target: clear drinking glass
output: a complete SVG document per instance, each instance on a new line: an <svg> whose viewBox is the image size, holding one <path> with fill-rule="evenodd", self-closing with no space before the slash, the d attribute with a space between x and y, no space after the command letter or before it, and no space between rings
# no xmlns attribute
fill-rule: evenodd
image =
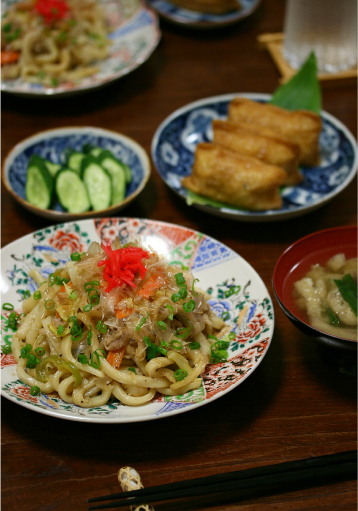
<svg viewBox="0 0 358 511"><path fill-rule="evenodd" d="M357 66L357 0L287 0L284 25L284 37L283 56L292 68L299 69L313 49L317 59L318 71L325 73L332 73L349 69Z"/></svg>

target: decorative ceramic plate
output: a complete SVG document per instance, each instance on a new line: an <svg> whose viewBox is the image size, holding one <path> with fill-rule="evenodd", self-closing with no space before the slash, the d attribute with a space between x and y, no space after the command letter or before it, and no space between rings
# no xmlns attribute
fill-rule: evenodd
<svg viewBox="0 0 358 511"><path fill-rule="evenodd" d="M27 290L33 293L36 287L29 275L30 268L36 268L45 278L59 266L65 264L72 252L85 251L91 242L97 240L114 241L118 236L123 243L140 238L144 246L151 247L173 264L188 265L200 282L200 287L211 294L209 303L219 317L225 311L226 321L236 335L230 345L228 362L208 365L203 376L203 386L186 394L173 397L158 395L149 403L140 407L124 406L115 400L102 407L87 409L65 403L55 395L45 395L31 396L29 387L18 380L15 360L11 354L1 354L2 394L12 401L34 411L60 418L79 421L112 423L145 421L165 417L192 410L219 398L241 384L261 362L269 347L274 329L274 315L272 302L265 286L260 277L246 261L228 247L206 235L180 226L156 221L127 218L103 218L53 226L26 236L6 246L2 251L1 285L2 303L8 302L14 305L16 311L21 313L21 303ZM10 342L13 333L8 322L8 312L2 310L2 345Z"/></svg>
<svg viewBox="0 0 358 511"><path fill-rule="evenodd" d="M62 95L83 92L102 86L131 72L148 59L156 47L160 39L158 20L156 13L144 6L141 0L97 0L102 4L109 22L113 29L109 36L112 42L109 57L98 64L100 68L98 74L85 78L78 82L69 82L63 83L56 87L46 87L41 84L37 84L26 82L19 78L15 80L1 81L1 91L26 95ZM15 0L2 0L1 4L3 14Z"/></svg>
<svg viewBox="0 0 358 511"><path fill-rule="evenodd" d="M281 209L258 212L237 209L231 206L214 206L196 203L192 204L208 213L231 219L254 222L275 221L300 216L322 206L342 191L352 180L357 172L356 149L356 142L350 131L338 120L322 110L321 115L323 126L320 136L320 165L315 167L300 167L305 178L299 185L283 188L282 193L283 205ZM155 133L152 143L152 159L161 177L170 188L187 201L188 190L182 186L181 179L185 176L190 175L196 146L200 142L212 141L212 119L227 119L229 102L235 97L239 96L266 103L272 96L260 94L228 94L204 99L190 104L176 111L163 121Z"/></svg>
<svg viewBox="0 0 358 511"><path fill-rule="evenodd" d="M67 127L47 130L26 139L15 146L4 160L2 170L2 179L5 186L17 202L27 209L36 214L52 220L63 221L88 218L95 216L112 215L125 207L136 198L148 182L151 171L150 160L145 150L134 140L124 135L108 130L92 127ZM54 163L64 164L63 158L66 149L70 148L81 152L84 144L88 144L110 150L119 159L130 167L132 176L131 181L126 188L126 196L122 202L99 211L89 211L82 213L70 213L64 210L54 195L50 209L41 209L27 202L25 188L26 184L28 163L31 156L36 154Z"/></svg>
<svg viewBox="0 0 358 511"><path fill-rule="evenodd" d="M242 8L238 10L218 15L202 13L181 8L174 5L169 1L163 0L147 0L147 3L160 14L160 16L167 20L176 24L199 28L214 28L232 24L237 22L247 17L256 10L262 0L240 0Z"/></svg>

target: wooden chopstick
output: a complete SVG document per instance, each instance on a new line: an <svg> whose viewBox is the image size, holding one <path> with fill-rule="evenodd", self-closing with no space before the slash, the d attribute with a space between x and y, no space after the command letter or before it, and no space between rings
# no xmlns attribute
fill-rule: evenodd
<svg viewBox="0 0 358 511"><path fill-rule="evenodd" d="M141 504L149 500L155 502L197 496L243 489L272 486L274 485L282 487L291 483L323 481L330 476L357 476L357 451L348 451L346 452L271 465L195 479L146 488L139 490L88 499L89 503L109 500L122 499L117 501L89 507L89 510L110 508Z"/></svg>

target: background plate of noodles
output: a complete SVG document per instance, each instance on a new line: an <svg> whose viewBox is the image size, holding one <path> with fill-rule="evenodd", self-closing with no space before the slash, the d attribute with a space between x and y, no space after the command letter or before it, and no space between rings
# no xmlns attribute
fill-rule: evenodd
<svg viewBox="0 0 358 511"><path fill-rule="evenodd" d="M59 20L47 16L45 0L2 0L2 73L1 90L12 93L38 95L56 95L83 92L103 85L126 75L147 60L158 44L160 37L157 15L139 0L49 0L54 6L53 12L58 12Z"/></svg>
<svg viewBox="0 0 358 511"><path fill-rule="evenodd" d="M2 248L2 314L2 343L1 366L2 395L14 402L37 412L68 420L112 423L145 421L169 416L188 411L211 402L234 389L244 381L261 362L268 350L274 330L274 316L272 302L264 283L256 272L242 257L215 239L187 228L163 222L131 218L101 218L56 225L28 235ZM36 267L44 280L58 268L64 266L74 252L85 252L93 241L114 242L117 238L125 245L129 240L140 240L144 248L150 247L170 264L180 268L186 266L190 268L201 290L207 293L210 309L225 322L227 332L232 332L226 361L208 364L203 372L201 386L182 395L170 396L157 393L151 401L141 406L125 406L115 399L110 399L105 405L91 408L83 408L61 400L57 393L32 395L29 386L19 380L16 370L16 361L8 348L15 332L4 303L13 304L15 313L21 313L23 298L36 292L37 286L28 273Z"/></svg>

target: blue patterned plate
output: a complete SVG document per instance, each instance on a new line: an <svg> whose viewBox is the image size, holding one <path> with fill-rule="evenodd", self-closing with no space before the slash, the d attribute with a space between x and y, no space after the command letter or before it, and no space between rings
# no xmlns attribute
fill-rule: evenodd
<svg viewBox="0 0 358 511"><path fill-rule="evenodd" d="M111 131L93 127L66 127L41 132L17 144L5 158L2 169L2 177L4 185L14 198L25 208L38 215L52 220L61 221L86 218L113 214L121 210L134 200L143 189L149 180L151 169L149 157L143 148L135 141L124 135ZM131 168L132 176L132 181L127 185L126 196L123 202L100 211L90 211L83 213L73 214L66 212L55 198L50 209L44 210L27 203L25 189L28 162L32 154L36 154L55 163L64 163L62 159L65 148L71 148L81 152L84 144L89 144L110 150L119 159L125 163Z"/></svg>
<svg viewBox="0 0 358 511"><path fill-rule="evenodd" d="M149 58L157 46L161 37L157 14L143 4L142 0L98 0L104 10L112 31L109 35L111 46L108 58L98 63L99 70L95 75L84 78L77 82L65 82L55 87L46 87L41 84L27 82L21 79L1 81L1 91L23 95L57 96L71 95L95 89L120 78L134 70ZM3 14L15 2L20 0L0 0Z"/></svg>
<svg viewBox="0 0 358 511"><path fill-rule="evenodd" d="M209 403L239 386L260 364L268 350L274 330L274 315L272 302L264 283L256 272L243 258L215 239L190 229L163 222L130 218L115 218L111 217L57 225L28 235L2 248L1 284L2 304L7 302L13 304L17 312L21 313L21 303L27 291L33 293L37 287L29 275L30 270L35 267L45 279L57 268L69 261L71 253L85 251L92 241L114 241L118 236L123 244L134 239L140 239L145 247L151 247L173 264L189 266L199 281L199 286L211 295L209 303L218 316L224 315L228 327L236 334L230 345L228 362L208 365L203 376L203 385L194 391L174 397L158 395L148 404L138 407L125 406L114 400L101 407L87 409L63 402L56 394L31 396L29 387L18 380L15 361L12 354L1 354L1 375L2 395L14 402L34 411L63 419L87 422L113 423L146 421L169 416L188 411ZM9 312L1 311L2 346L10 343L13 333L8 318Z"/></svg>
<svg viewBox="0 0 358 511"><path fill-rule="evenodd" d="M282 192L283 206L280 210L269 210L261 212L253 212L236 209L232 207L217 207L194 203L195 206L211 214L240 221L260 222L281 220L302 215L322 206L342 191L353 179L357 171L356 150L356 142L350 131L339 121L328 113L322 111L323 128L320 137L320 166L301 169L305 179L298 185L293 187L285 187ZM229 94L204 99L190 104L176 111L163 121L155 133L152 143L152 159L161 177L170 188L186 201L189 192L181 184L181 179L185 176L190 175L196 146L200 142L212 141L212 119L226 119L230 101L235 97L240 96L267 103L271 96L260 94Z"/></svg>
<svg viewBox="0 0 358 511"><path fill-rule="evenodd" d="M174 5L169 1L165 0L147 0L148 4L159 13L159 15L167 20L176 24L189 26L196 28L214 28L232 24L237 22L247 17L256 10L262 0L240 0L242 8L238 10L218 15L202 13L181 8Z"/></svg>

